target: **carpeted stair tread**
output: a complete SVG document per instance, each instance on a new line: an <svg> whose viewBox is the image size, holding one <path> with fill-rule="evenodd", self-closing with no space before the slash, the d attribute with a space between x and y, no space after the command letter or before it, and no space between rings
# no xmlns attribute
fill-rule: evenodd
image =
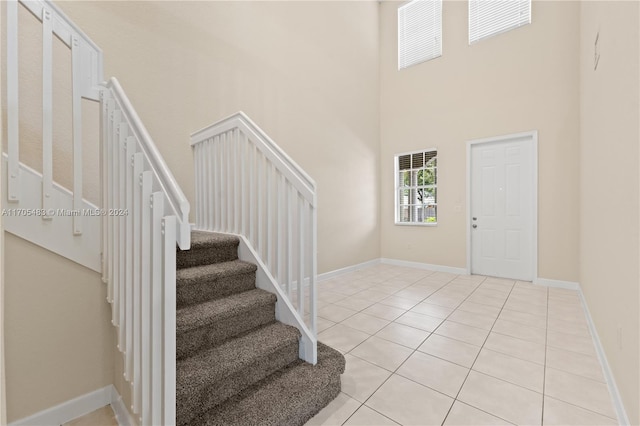
<svg viewBox="0 0 640 426"><path fill-rule="evenodd" d="M218 346L200 352L188 358L177 361L177 377L176 384L178 425L187 424L195 417L207 411L225 400L298 359L298 352L300 332L295 328L276 322L229 340Z"/></svg>
<svg viewBox="0 0 640 426"><path fill-rule="evenodd" d="M228 296L232 294L247 291L255 288L255 273L257 269L256 265L236 259L231 261L189 267L177 270L176 275L176 292L178 308Z"/></svg>
<svg viewBox="0 0 640 426"><path fill-rule="evenodd" d="M176 261L178 269L186 268L196 266L229 261L237 259L237 248L239 244L239 238L234 235L216 233L201 231L191 231L191 245L189 250L177 250Z"/></svg>
<svg viewBox="0 0 640 426"><path fill-rule="evenodd" d="M286 426L303 425L340 393L340 374L344 372L345 362L344 356L337 351L318 342L318 363L314 366L299 360L271 375L194 420L189 424L202 426L253 425Z"/></svg>
<svg viewBox="0 0 640 426"><path fill-rule="evenodd" d="M274 294L260 289L255 289L245 292L183 308L177 311L176 338L178 360L184 358L204 348L215 346L230 338L275 321L275 305L277 298Z"/></svg>
<svg viewBox="0 0 640 426"><path fill-rule="evenodd" d="M176 325L177 333L189 332L194 329L213 325L227 318L236 316L240 314L246 314L250 315L253 310L264 305L274 305L278 298L272 293L259 289L255 289L241 293L184 308L177 311Z"/></svg>

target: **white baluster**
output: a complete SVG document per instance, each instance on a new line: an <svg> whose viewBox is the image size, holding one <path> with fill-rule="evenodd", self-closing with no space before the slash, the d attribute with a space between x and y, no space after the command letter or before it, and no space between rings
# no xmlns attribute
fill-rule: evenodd
<svg viewBox="0 0 640 426"><path fill-rule="evenodd" d="M305 294L304 282L305 274L304 276L305 267L304 269L305 251L305 232L304 199L300 196L297 197L298 211L299 243L299 252L298 281L297 285L298 293L298 312L301 318L304 318L304 308Z"/></svg>
<svg viewBox="0 0 640 426"><path fill-rule="evenodd" d="M127 381L132 381L133 359L133 260L135 253L133 250L133 216L131 213L133 209L134 173L134 169L135 138L129 135L125 143L125 175L126 184L125 189L126 195L125 208L127 213L124 217L125 225L125 286L126 302L125 323L126 327L125 350L125 367L124 376Z"/></svg>
<svg viewBox="0 0 640 426"><path fill-rule="evenodd" d="M42 173L43 177L42 186L42 208L47 212L54 207L53 202L53 67L52 63L53 37L53 28L51 11L43 7L42 14L43 64L43 90L42 94L43 110L43 143L42 147L43 153ZM42 219L53 219L48 213Z"/></svg>
<svg viewBox="0 0 640 426"><path fill-rule="evenodd" d="M163 395L164 407L163 420L162 424L166 426L171 425L175 425L176 417L176 342L175 338L176 332L176 220L175 216L168 216L163 219L164 254L163 265L164 274L163 279L164 286L163 290L164 296L164 326L163 335L165 336L163 350L164 358Z"/></svg>
<svg viewBox="0 0 640 426"><path fill-rule="evenodd" d="M134 155L133 178L134 192L133 207L130 213L133 217L133 248L132 252L133 256L133 305L134 309L133 316L133 344L134 362L132 388L132 406L133 412L137 414L141 412L141 397L142 387L141 380L142 360L141 356L142 334L141 314L142 306L141 294L142 284L141 276L143 267L142 262L141 248L142 246L141 241L142 199L143 201L142 186L143 154L139 152Z"/></svg>
<svg viewBox="0 0 640 426"><path fill-rule="evenodd" d="M126 223L123 217L117 213L126 207L126 170L127 166L126 157L126 143L128 136L129 129L127 123L119 123L119 141L118 145L119 149L118 172L118 202L116 216L118 227L118 256L119 260L118 289L119 300L118 311L119 318L118 339L118 346L121 352L126 352L126 341L125 337L126 325L126 319L125 315L126 307L126 250Z"/></svg>
<svg viewBox="0 0 640 426"><path fill-rule="evenodd" d="M73 136L73 210L80 211L84 205L82 201L83 195L82 162L82 114L81 71L80 42L77 36L73 34L72 39L71 53L72 55L72 96ZM77 215L73 217L73 231L76 236L82 234L82 216Z"/></svg>
<svg viewBox="0 0 640 426"><path fill-rule="evenodd" d="M18 42L18 4L17 0L10 0L6 2L7 26L7 88L7 127L8 145L7 149L8 159L8 174L7 178L8 196L8 202L19 202L20 180L19 157L19 71Z"/></svg>
<svg viewBox="0 0 640 426"><path fill-rule="evenodd" d="M146 425L151 425L151 392L152 388L151 375L151 265L152 261L151 254L151 209L152 175L152 171L143 171L141 182L142 190L141 225L140 229L141 235L141 322L141 362L142 366L141 375L142 396L141 405L141 424Z"/></svg>
<svg viewBox="0 0 640 426"><path fill-rule="evenodd" d="M162 292L163 288L162 281L163 268L162 263L163 259L162 222L164 211L164 197L162 192L153 192L151 199L151 322L151 411L150 425L161 425L163 409L162 404L163 393L162 372L163 366L162 362L163 338L162 331L163 297Z"/></svg>

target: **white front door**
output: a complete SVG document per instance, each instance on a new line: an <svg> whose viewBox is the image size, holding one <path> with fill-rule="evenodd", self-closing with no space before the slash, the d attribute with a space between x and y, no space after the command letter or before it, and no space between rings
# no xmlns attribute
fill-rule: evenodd
<svg viewBox="0 0 640 426"><path fill-rule="evenodd" d="M536 185L534 133L509 137L502 137L494 141L488 140L470 144L470 247L470 272L476 274L532 281L534 277L534 251L536 246L534 232Z"/></svg>

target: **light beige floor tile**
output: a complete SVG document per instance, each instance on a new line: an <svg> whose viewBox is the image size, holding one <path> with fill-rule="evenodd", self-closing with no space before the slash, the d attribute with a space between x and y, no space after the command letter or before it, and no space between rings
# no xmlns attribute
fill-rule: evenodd
<svg viewBox="0 0 640 426"><path fill-rule="evenodd" d="M444 319L452 313L455 309L442 306L432 304L425 302L423 302L411 308L411 312L427 315L432 317Z"/></svg>
<svg viewBox="0 0 640 426"><path fill-rule="evenodd" d="M343 352L348 352L370 337L370 335L361 331L337 323L336 325L318 334L318 340L325 344Z"/></svg>
<svg viewBox="0 0 640 426"><path fill-rule="evenodd" d="M394 375L366 402L367 406L402 425L438 425L442 423L454 400L442 394L398 375Z"/></svg>
<svg viewBox="0 0 640 426"><path fill-rule="evenodd" d="M494 332L518 338L540 344L544 344L546 339L546 330L538 328L526 326L526 325L498 318L492 330Z"/></svg>
<svg viewBox="0 0 640 426"><path fill-rule="evenodd" d="M389 294L374 290L370 289L367 289L355 294L356 297L373 301L374 302L378 302L390 296Z"/></svg>
<svg viewBox="0 0 640 426"><path fill-rule="evenodd" d="M548 329L559 332L576 335L584 337L591 337L591 336L586 320L582 322L578 321L565 321L554 318L550 318L548 322Z"/></svg>
<svg viewBox="0 0 640 426"><path fill-rule="evenodd" d="M457 297L456 296L438 295L437 294L431 296L424 300L427 303L433 304L445 307L455 308L461 304L465 297L461 296Z"/></svg>
<svg viewBox="0 0 640 426"><path fill-rule="evenodd" d="M502 310L498 318L519 323L533 327L540 328L546 328L547 324L546 316L540 315L524 312L514 311L506 308Z"/></svg>
<svg viewBox="0 0 640 426"><path fill-rule="evenodd" d="M445 426L493 426L510 425L510 423L468 405L457 400L453 405L444 423Z"/></svg>
<svg viewBox="0 0 640 426"><path fill-rule="evenodd" d="M391 323L378 332L375 336L413 349L417 348L430 334L430 332L401 324L395 323Z"/></svg>
<svg viewBox="0 0 640 426"><path fill-rule="evenodd" d="M540 308L544 308L545 312L548 302L547 298L543 295L538 296L534 296L517 294L512 294L508 296L507 305L512 304L521 304L532 305Z"/></svg>
<svg viewBox="0 0 640 426"><path fill-rule="evenodd" d="M430 288L420 287L410 287L412 288L407 288L400 291L394 294L396 296L412 300L419 302L423 300L427 297L434 293L434 290Z"/></svg>
<svg viewBox="0 0 640 426"><path fill-rule="evenodd" d="M498 352L513 356L517 358L533 362L544 365L545 361L545 345L540 343L536 343L501 334L497 333L491 332L484 346L486 348Z"/></svg>
<svg viewBox="0 0 640 426"><path fill-rule="evenodd" d="M101 408L83 416L66 423L62 426L94 426L98 425L103 426L118 426L118 423L111 405L106 406Z"/></svg>
<svg viewBox="0 0 640 426"><path fill-rule="evenodd" d="M395 295L384 299L379 302L381 304L387 305L407 310L412 308L420 302L419 300L403 298Z"/></svg>
<svg viewBox="0 0 640 426"><path fill-rule="evenodd" d="M436 329L434 334L436 334L458 340L478 346L482 346L489 332L485 330L450 321L444 321L441 326Z"/></svg>
<svg viewBox="0 0 640 426"><path fill-rule="evenodd" d="M435 334L432 334L418 349L418 350L468 368L472 366L480 350L481 347Z"/></svg>
<svg viewBox="0 0 640 426"><path fill-rule="evenodd" d="M483 296L502 300L502 301L506 300L509 294L509 289L502 289L498 290L491 288L487 288L487 282L485 281L474 293L475 296Z"/></svg>
<svg viewBox="0 0 640 426"><path fill-rule="evenodd" d="M493 317L494 319L497 318L501 310L501 308L493 306L480 304L475 302L465 301L456 309L458 310L480 314Z"/></svg>
<svg viewBox="0 0 640 426"><path fill-rule="evenodd" d="M545 387L545 395L554 398L591 410L611 418L615 417L611 398L606 384L593 380L569 373L551 368L546 368Z"/></svg>
<svg viewBox="0 0 640 426"><path fill-rule="evenodd" d="M473 294L466 300L468 301L480 304L483 304L500 308L504 305L506 299L502 298L489 297L485 295L479 294Z"/></svg>
<svg viewBox="0 0 640 426"><path fill-rule="evenodd" d="M368 307L374 304L375 302L355 296L350 296L335 303L335 305L339 306L353 310L359 311Z"/></svg>
<svg viewBox="0 0 640 426"><path fill-rule="evenodd" d="M542 395L532 391L496 378L491 377L475 371L471 371L458 397L461 401L486 412L515 424L524 425L540 425L542 412Z"/></svg>
<svg viewBox="0 0 640 426"><path fill-rule="evenodd" d="M318 334L319 333L335 325L336 323L323 318L318 316L316 319L316 325Z"/></svg>
<svg viewBox="0 0 640 426"><path fill-rule="evenodd" d="M547 347L547 351L546 366L602 382L606 382L601 365L597 357L564 350L551 347Z"/></svg>
<svg viewBox="0 0 640 426"><path fill-rule="evenodd" d="M318 309L318 316L334 322L340 322L349 317L357 313L357 311L340 306L334 305L331 305Z"/></svg>
<svg viewBox="0 0 640 426"><path fill-rule="evenodd" d="M385 283L382 283L375 286L371 287L371 290L387 294L387 296L391 295L402 289L402 287L400 288L399 289L397 285L393 285Z"/></svg>
<svg viewBox="0 0 640 426"><path fill-rule="evenodd" d="M421 352L414 352L395 373L433 389L455 398L463 383L469 371L469 369Z"/></svg>
<svg viewBox="0 0 640 426"><path fill-rule="evenodd" d="M341 375L342 392L359 401L363 402L373 394L392 373L391 372L352 355L345 355L346 363L345 373Z"/></svg>
<svg viewBox="0 0 640 426"><path fill-rule="evenodd" d="M391 322L386 320L362 313L358 313L343 321L342 324L367 333L370 334L374 334L383 328Z"/></svg>
<svg viewBox="0 0 640 426"><path fill-rule="evenodd" d="M397 369L409 356L414 351L411 349L386 340L375 337L372 337L361 344L351 351L351 354L388 370L393 371Z"/></svg>
<svg viewBox="0 0 640 426"><path fill-rule="evenodd" d="M505 309L535 314L538 315L543 316L547 314L547 306L533 304L521 301L517 301L507 301L504 306Z"/></svg>
<svg viewBox="0 0 640 426"><path fill-rule="evenodd" d="M343 424L361 405L361 403L341 392L336 398L305 424L308 426L338 426Z"/></svg>
<svg viewBox="0 0 640 426"><path fill-rule="evenodd" d="M361 311L366 314L370 315L390 321L394 320L406 312L406 310L399 308L379 303L377 303Z"/></svg>
<svg viewBox="0 0 640 426"><path fill-rule="evenodd" d="M393 426L399 424L375 411L365 405L363 405L352 415L344 425L347 426Z"/></svg>
<svg viewBox="0 0 640 426"><path fill-rule="evenodd" d="M321 291L318 291L317 300L329 303L334 303L343 299L348 296L341 293L336 292L322 289Z"/></svg>
<svg viewBox="0 0 640 426"><path fill-rule="evenodd" d="M544 400L543 425L555 426L578 425L585 426L590 425L597 426L618 425L617 421L613 419L578 407L546 396Z"/></svg>
<svg viewBox="0 0 640 426"><path fill-rule="evenodd" d="M547 331L547 345L553 347L569 351L578 352L586 355L595 356L595 350L593 342L590 337L575 336L575 335L549 330Z"/></svg>
<svg viewBox="0 0 640 426"><path fill-rule="evenodd" d="M442 323L443 319L429 316L412 312L407 312L395 320L394 322L406 325L426 331L432 332L434 330Z"/></svg>
<svg viewBox="0 0 640 426"><path fill-rule="evenodd" d="M495 321L495 317L459 310L455 310L447 319L447 320L471 326L488 330L492 330L491 329Z"/></svg>
<svg viewBox="0 0 640 426"><path fill-rule="evenodd" d="M481 372L540 393L543 393L544 371L544 366L483 348L473 366L473 370Z"/></svg>

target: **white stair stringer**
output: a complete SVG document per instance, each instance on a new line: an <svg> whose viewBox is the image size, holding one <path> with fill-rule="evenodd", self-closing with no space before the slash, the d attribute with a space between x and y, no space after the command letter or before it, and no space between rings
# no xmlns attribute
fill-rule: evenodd
<svg viewBox="0 0 640 426"><path fill-rule="evenodd" d="M19 202L9 202L7 196L7 180L2 178L2 191L3 203L2 212L5 230L35 244L73 261L97 272L101 272L101 211L98 207L83 199L83 210L79 212L73 211L73 194L65 188L54 183L52 196L54 209L48 212L52 219L42 219L42 175L20 162L21 188L21 196ZM73 219L76 214L82 218L82 234L73 234ZM7 171L7 154L2 153L2 170Z"/></svg>

